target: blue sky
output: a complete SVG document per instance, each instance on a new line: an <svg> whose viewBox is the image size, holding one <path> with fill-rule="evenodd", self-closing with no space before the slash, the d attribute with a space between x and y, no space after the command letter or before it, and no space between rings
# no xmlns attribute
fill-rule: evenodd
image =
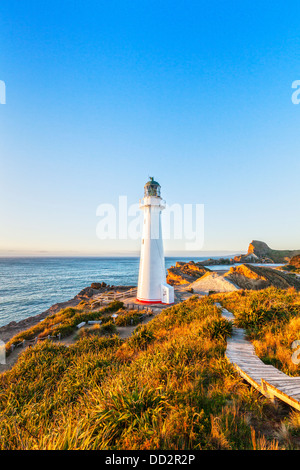
<svg viewBox="0 0 300 470"><path fill-rule="evenodd" d="M96 235L96 209L101 203L117 204L120 195L126 195L130 205L143 196L143 186L151 174L161 183L163 196L169 204L205 204L205 240L203 251L245 251L251 239L263 240L274 248L300 249L299 184L300 126L300 106L292 103L292 82L300 79L299 1L267 1L145 1L74 1L2 0L0 8L0 79L6 83L6 105L0 105L0 254L37 253L82 254L127 253L139 250L139 240L100 241ZM165 242L165 250L181 250L183 245Z"/></svg>

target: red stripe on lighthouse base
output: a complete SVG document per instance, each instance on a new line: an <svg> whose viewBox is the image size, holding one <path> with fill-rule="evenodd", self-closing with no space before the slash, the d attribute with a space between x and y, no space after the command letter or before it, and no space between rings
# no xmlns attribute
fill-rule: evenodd
<svg viewBox="0 0 300 470"><path fill-rule="evenodd" d="M160 303L160 304L162 303L161 300L151 300L153 301L146 300L142 300L137 298L136 301L140 302L141 303L149 304L156 303Z"/></svg>
<svg viewBox="0 0 300 470"><path fill-rule="evenodd" d="M148 300L141 300L137 298L136 301L144 304L156 304L169 305L173 305L174 303L175 302L168 304L163 302L159 300L155 301L157 300L150 301Z"/></svg>

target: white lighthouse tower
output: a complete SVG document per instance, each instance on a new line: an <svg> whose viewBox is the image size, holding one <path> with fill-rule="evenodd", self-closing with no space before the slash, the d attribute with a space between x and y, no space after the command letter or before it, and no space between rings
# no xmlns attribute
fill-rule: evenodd
<svg viewBox="0 0 300 470"><path fill-rule="evenodd" d="M137 300L146 303L161 303L170 304L174 302L174 288L166 283L166 274L162 235L161 216L161 211L165 208L165 204L160 195L160 185L151 177L144 187L144 197L140 202L140 207L144 212L144 216L143 235L141 249L138 286L137 295Z"/></svg>

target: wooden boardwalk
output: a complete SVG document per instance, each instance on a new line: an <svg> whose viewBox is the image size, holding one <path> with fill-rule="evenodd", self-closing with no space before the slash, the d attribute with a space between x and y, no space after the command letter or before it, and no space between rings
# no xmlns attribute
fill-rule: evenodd
<svg viewBox="0 0 300 470"><path fill-rule="evenodd" d="M235 368L244 379L253 386L261 393L268 398L272 400L277 398L300 411L300 377L291 377L283 373L273 366L264 364L255 354L254 346L245 337L245 330L239 328L233 327L232 337L227 340L226 358L232 363ZM232 313L223 308L220 304L215 304L222 309L222 316L228 320L233 321L234 317Z"/></svg>

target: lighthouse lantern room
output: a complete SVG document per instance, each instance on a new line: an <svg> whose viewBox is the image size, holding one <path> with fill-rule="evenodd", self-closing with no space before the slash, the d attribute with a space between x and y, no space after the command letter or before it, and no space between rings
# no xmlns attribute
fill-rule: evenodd
<svg viewBox="0 0 300 470"><path fill-rule="evenodd" d="M144 197L140 202L140 207L144 212L143 236L142 240L140 260L137 300L146 303L163 303L170 304L174 302L174 288L166 283L166 277L165 264L162 235L161 213L165 206L165 202L161 197L161 186L151 177L144 187Z"/></svg>

